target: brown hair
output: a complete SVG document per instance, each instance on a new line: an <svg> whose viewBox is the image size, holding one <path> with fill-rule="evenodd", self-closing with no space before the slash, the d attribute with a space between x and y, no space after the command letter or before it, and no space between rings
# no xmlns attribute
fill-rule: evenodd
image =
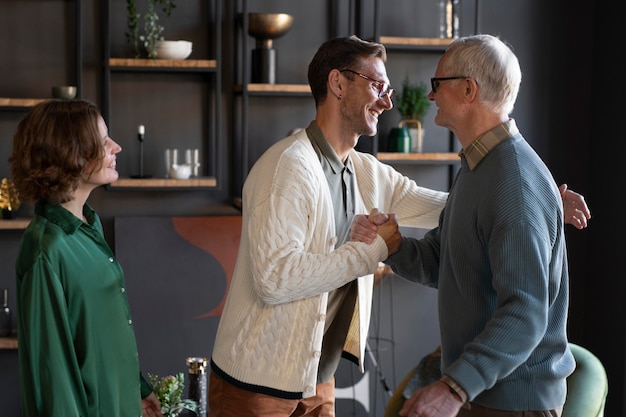
<svg viewBox="0 0 626 417"><path fill-rule="evenodd" d="M12 177L20 197L24 201L36 202L43 199L52 205L70 201L83 175L90 175L101 167L104 156L104 149L98 126L100 112L94 104L83 100L75 100L48 100L34 106L18 125L13 141L13 151L9 158ZM86 173L86 165L94 160L98 162Z"/></svg>
<svg viewBox="0 0 626 417"><path fill-rule="evenodd" d="M353 35L354 36L331 39L322 44L309 65L308 72L308 79L315 102L317 106L325 101L327 94L327 78L331 70L336 69L344 69L349 68L355 70L360 69L362 59L373 57L382 59L383 63L387 59L385 47L379 43L365 41Z"/></svg>

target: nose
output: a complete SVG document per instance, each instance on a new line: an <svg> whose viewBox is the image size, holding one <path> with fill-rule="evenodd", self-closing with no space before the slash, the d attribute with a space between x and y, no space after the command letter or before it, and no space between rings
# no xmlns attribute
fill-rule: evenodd
<svg viewBox="0 0 626 417"><path fill-rule="evenodd" d="M431 90L428 95L427 97L430 101L434 101L435 99L434 94L435 94L433 90Z"/></svg>
<svg viewBox="0 0 626 417"><path fill-rule="evenodd" d="M383 101L385 110L389 110L393 108L393 102L390 95L388 94L387 94L380 98Z"/></svg>
<svg viewBox="0 0 626 417"><path fill-rule="evenodd" d="M122 151L122 148L118 143L111 139L111 152L112 154L116 154Z"/></svg>

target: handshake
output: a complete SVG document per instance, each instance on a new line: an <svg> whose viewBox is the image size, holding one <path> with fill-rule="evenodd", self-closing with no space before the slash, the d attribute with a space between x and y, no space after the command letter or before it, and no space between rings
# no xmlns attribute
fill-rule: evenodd
<svg viewBox="0 0 626 417"><path fill-rule="evenodd" d="M350 240L371 244L375 239L378 234L385 240L388 250L388 256L399 250L402 237L398 229L397 215L393 214L386 214L374 208L369 215L356 215L351 225L350 234Z"/></svg>

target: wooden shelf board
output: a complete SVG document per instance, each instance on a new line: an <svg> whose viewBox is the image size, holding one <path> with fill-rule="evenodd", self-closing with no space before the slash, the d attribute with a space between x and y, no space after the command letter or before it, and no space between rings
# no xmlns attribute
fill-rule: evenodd
<svg viewBox="0 0 626 417"><path fill-rule="evenodd" d="M404 46L425 47L440 47L449 45L455 38L427 38L405 37L383 36L379 36L379 42L385 45L400 45Z"/></svg>
<svg viewBox="0 0 626 417"><path fill-rule="evenodd" d="M0 337L0 349L17 349L18 347L18 342L16 334L11 336L7 337Z"/></svg>
<svg viewBox="0 0 626 417"><path fill-rule="evenodd" d="M0 106L5 107L32 107L41 102L48 100L49 99L33 98L4 98L0 97Z"/></svg>
<svg viewBox="0 0 626 417"><path fill-rule="evenodd" d="M0 230L18 230L25 229L28 225L30 223L30 219L22 219L19 218L15 219L0 219Z"/></svg>
<svg viewBox="0 0 626 417"><path fill-rule="evenodd" d="M448 153L444 152L440 153L402 153L382 152L377 153L377 158L381 161L404 161L411 162L409 161L422 162L460 162L460 158L457 153Z"/></svg>
<svg viewBox="0 0 626 417"><path fill-rule="evenodd" d="M213 177L202 177L198 178L192 178L181 180L176 179L158 178L121 178L108 186L108 187L116 189L123 188L212 188L217 186L217 180Z"/></svg>
<svg viewBox="0 0 626 417"><path fill-rule="evenodd" d="M159 59L147 59L125 58L109 58L109 65L112 67L133 68L131 67L140 68L138 67L150 68L204 68L208 69L217 67L217 63L216 60L181 60Z"/></svg>
<svg viewBox="0 0 626 417"><path fill-rule="evenodd" d="M287 93L310 94L311 92L309 84L273 84L255 83L247 84L247 91L250 93ZM234 88L236 92L242 92L243 88L240 84Z"/></svg>

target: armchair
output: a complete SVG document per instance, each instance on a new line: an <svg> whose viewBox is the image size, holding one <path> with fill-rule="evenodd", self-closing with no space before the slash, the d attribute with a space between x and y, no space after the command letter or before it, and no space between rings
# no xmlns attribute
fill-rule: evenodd
<svg viewBox="0 0 626 417"><path fill-rule="evenodd" d="M608 379L604 366L596 356L588 350L578 345L570 343L570 349L576 361L576 369L567 379L568 394L563 409L562 417L603 417L606 399L608 392ZM399 417L399 412L406 398L410 396L413 391L438 379L440 375L440 350L438 348L422 358L416 367L412 369L398 385L388 403L383 417Z"/></svg>

